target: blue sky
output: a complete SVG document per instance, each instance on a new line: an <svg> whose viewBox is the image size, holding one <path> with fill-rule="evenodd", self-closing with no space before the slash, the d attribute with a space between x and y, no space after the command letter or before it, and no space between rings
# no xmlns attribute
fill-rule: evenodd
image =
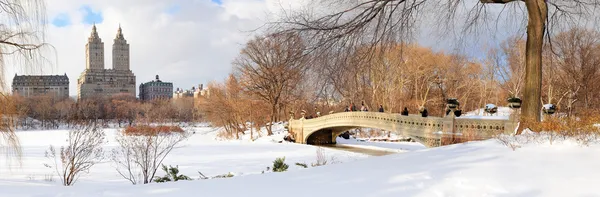
<svg viewBox="0 0 600 197"><path fill-rule="evenodd" d="M102 23L104 19L103 16L102 12L98 10L98 11L93 10L89 5L85 5L80 8L80 11L84 12L83 13L83 21L81 21L85 24L97 24ZM57 27L64 27L72 25L71 17L66 13L59 13L51 19L52 26L53 25Z"/></svg>
<svg viewBox="0 0 600 197"><path fill-rule="evenodd" d="M103 22L104 20L103 14L101 10L95 10L89 5L84 5L79 8L84 14L82 23L87 24L98 24ZM52 25L59 27L64 27L72 25L72 21L68 13L60 13L52 18L51 21ZM175 14L181 11L181 5L173 4L166 8L165 12L169 14ZM222 0L209 0L212 2L219 5L223 4Z"/></svg>
<svg viewBox="0 0 600 197"><path fill-rule="evenodd" d="M179 5L172 5L168 7L165 12L169 14L174 14L180 12L181 8Z"/></svg>
<svg viewBox="0 0 600 197"><path fill-rule="evenodd" d="M66 13L60 13L52 19L52 24L55 26L59 27L63 27L71 25L71 21L69 15Z"/></svg>
<svg viewBox="0 0 600 197"><path fill-rule="evenodd" d="M84 13L83 22L86 24L102 23L104 19L101 11L94 11L89 5L85 5L80 8Z"/></svg>

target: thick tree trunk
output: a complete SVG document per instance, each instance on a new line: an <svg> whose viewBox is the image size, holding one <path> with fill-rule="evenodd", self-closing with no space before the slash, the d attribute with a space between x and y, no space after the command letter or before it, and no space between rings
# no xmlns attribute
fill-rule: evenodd
<svg viewBox="0 0 600 197"><path fill-rule="evenodd" d="M521 122L517 133L520 134L524 128L527 128L529 123L535 123L541 121L541 102L542 70L542 50L547 17L547 5L545 0L524 0L528 11L527 39L526 46L525 84L523 94L523 100Z"/></svg>

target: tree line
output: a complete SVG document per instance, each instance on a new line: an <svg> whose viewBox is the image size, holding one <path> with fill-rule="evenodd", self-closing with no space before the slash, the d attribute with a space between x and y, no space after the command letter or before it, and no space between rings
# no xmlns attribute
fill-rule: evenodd
<svg viewBox="0 0 600 197"><path fill-rule="evenodd" d="M17 128L24 129L54 129L64 126L69 126L82 121L91 121L97 124L106 125L110 123L116 123L119 127L127 125L130 126L139 120L154 122L161 120L167 120L173 122L191 122L199 120L192 98L183 98L175 100L155 100L148 102L142 102L131 95L120 94L108 97L98 97L77 101L71 98L59 99L55 97L42 95L43 96L24 97L17 95L12 95L8 97L11 111L7 113L12 118Z"/></svg>
<svg viewBox="0 0 600 197"><path fill-rule="evenodd" d="M211 96L201 101L200 108L204 118L217 126L221 126L234 137L253 127L269 126L271 122L283 121L291 117L298 118L302 112L307 116L325 115L331 112L342 112L347 106L364 104L373 112L382 104L386 112L399 113L406 107L410 113L416 113L424 107L431 116L444 116L447 98L457 98L460 102L460 109L464 111L479 109L489 103L506 107L508 97L523 97L525 90L526 41L517 35L503 41L496 47L487 48L487 56L482 58L471 58L465 54L437 51L415 44L398 43L376 46L364 45L348 50L333 49L312 54L304 37L294 33L260 35L248 42L233 64L234 70L224 82L213 82L209 84ZM589 29L574 28L554 35L545 45L541 102L555 104L563 115L576 115L600 109L598 85L600 81L600 32Z"/></svg>

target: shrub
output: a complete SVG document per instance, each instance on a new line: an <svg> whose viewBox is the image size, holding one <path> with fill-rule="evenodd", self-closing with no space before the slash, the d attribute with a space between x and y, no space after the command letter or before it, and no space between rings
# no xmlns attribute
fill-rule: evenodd
<svg viewBox="0 0 600 197"><path fill-rule="evenodd" d="M215 176L211 178L229 178L234 177L234 173L233 175L230 171L229 173Z"/></svg>
<svg viewBox="0 0 600 197"><path fill-rule="evenodd" d="M123 132L124 135L129 136L140 136L155 135L159 134L176 133L183 133L184 131L181 127L177 126L157 126L141 125L139 126L130 126L126 128Z"/></svg>
<svg viewBox="0 0 600 197"><path fill-rule="evenodd" d="M273 163L273 172L282 172L287 171L287 170L289 166L286 164L285 163L285 157L281 158L276 158L274 162Z"/></svg>
<svg viewBox="0 0 600 197"><path fill-rule="evenodd" d="M521 148L521 146L516 136L506 135L500 135L495 138L500 142L500 143L510 148L514 151L519 148Z"/></svg>
<svg viewBox="0 0 600 197"><path fill-rule="evenodd" d="M126 131L120 133L115 137L119 147L112 150L111 158L115 165L117 172L124 178L129 181L134 185L140 183L146 184L151 182L162 162L173 149L181 142L185 140L189 137L189 134L185 132L161 132L161 128L156 130L145 130L145 132L139 133L133 133L133 136L126 134ZM148 126L137 127L140 128L153 128Z"/></svg>
<svg viewBox="0 0 600 197"><path fill-rule="evenodd" d="M312 166L315 167L319 166L326 165L328 161L324 153L323 152L323 148L319 147L316 151L316 163L313 163Z"/></svg>
<svg viewBox="0 0 600 197"><path fill-rule="evenodd" d="M303 163L296 163L295 165L305 168L309 167L306 165L308 164Z"/></svg>
<svg viewBox="0 0 600 197"><path fill-rule="evenodd" d="M51 146L49 148L45 153L45 157L53 162L50 164L44 164L44 166L54 169L64 186L70 186L74 184L82 173L87 173L91 167L98 163L102 162L104 155L102 144L104 144L105 134L97 125L91 122L87 122L77 126L72 130L68 132L67 146L62 146L58 150Z"/></svg>
<svg viewBox="0 0 600 197"><path fill-rule="evenodd" d="M170 166L170 164L168 168L166 167L168 166L162 165L162 170L167 174L162 177L158 177L157 175L154 179L154 182L160 183L165 182L175 181L184 180L192 180L191 178L185 175L179 174L179 171L178 166L174 167Z"/></svg>
<svg viewBox="0 0 600 197"><path fill-rule="evenodd" d="M230 172L226 174L219 175L211 177L208 177L204 175L204 174L199 171L198 172L200 177L198 178L202 180L208 179L223 178L228 178L235 177L233 176L235 175ZM264 171L263 172L264 174Z"/></svg>
<svg viewBox="0 0 600 197"><path fill-rule="evenodd" d="M524 121L528 128L533 131L538 132L547 132L549 136L548 140L552 143L557 137L565 138L568 137L576 137L580 143L584 144L584 145L588 143L591 136L595 136L600 134L600 128L596 125L600 120L600 116L598 112L594 111L586 111L580 113L575 116L559 116L555 115L551 116L545 116L543 122L528 121Z"/></svg>

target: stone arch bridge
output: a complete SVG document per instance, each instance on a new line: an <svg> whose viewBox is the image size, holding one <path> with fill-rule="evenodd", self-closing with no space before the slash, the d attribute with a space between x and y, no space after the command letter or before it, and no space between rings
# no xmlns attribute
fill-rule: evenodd
<svg viewBox="0 0 600 197"><path fill-rule="evenodd" d="M416 115L403 116L399 114L372 112L343 112L326 115L318 118L310 119L291 119L288 124L289 131L294 136L297 143L308 144L335 144L337 136L346 131L356 128L373 128L391 131L403 136L410 137L423 144L427 145L426 140L438 140L445 136L476 135L478 139L487 139L502 133L509 134L515 131L516 123L513 118L507 119L469 119L468 116L457 118L450 113L451 115L444 117L423 117Z"/></svg>

